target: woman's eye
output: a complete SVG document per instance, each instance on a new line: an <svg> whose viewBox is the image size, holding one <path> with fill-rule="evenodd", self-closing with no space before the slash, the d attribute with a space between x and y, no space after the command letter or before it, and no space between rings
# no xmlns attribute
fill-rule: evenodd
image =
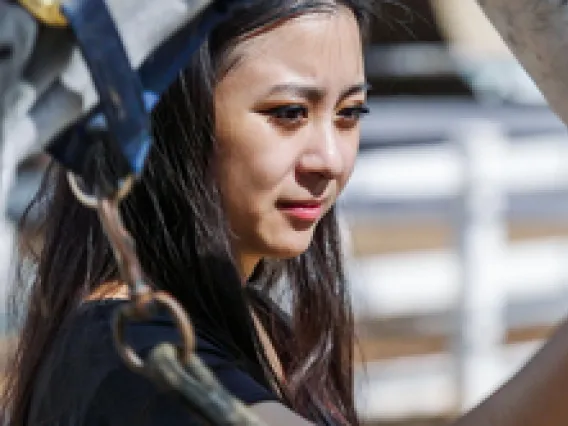
<svg viewBox="0 0 568 426"><path fill-rule="evenodd" d="M338 114L341 118L352 120L358 120L364 116L370 113L369 107L365 105L359 105L357 106L349 107L341 109Z"/></svg>
<svg viewBox="0 0 568 426"><path fill-rule="evenodd" d="M288 124L296 124L300 122L308 117L308 111L307 107L300 105L286 105L270 109L263 112L273 118Z"/></svg>

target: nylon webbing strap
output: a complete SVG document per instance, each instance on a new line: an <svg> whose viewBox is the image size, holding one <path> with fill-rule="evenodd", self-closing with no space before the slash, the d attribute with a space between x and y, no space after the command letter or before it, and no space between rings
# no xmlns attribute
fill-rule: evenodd
<svg viewBox="0 0 568 426"><path fill-rule="evenodd" d="M99 116L90 124L96 124L98 131L108 127L108 136L121 155L124 163L118 165L126 167L118 172L124 175L133 173L137 175L141 172L151 139L150 134L150 122L143 98L143 87L136 72L132 68L118 32L104 0L74 0L63 4L62 9L74 33L98 93L100 102L97 111L103 113L105 117ZM63 163L69 166L75 156L66 151L68 144L60 143L51 147L50 153ZM77 169L76 165L70 169Z"/></svg>

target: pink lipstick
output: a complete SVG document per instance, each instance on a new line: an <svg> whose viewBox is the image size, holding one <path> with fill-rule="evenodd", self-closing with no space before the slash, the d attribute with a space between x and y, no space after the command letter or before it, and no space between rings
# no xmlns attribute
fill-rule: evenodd
<svg viewBox="0 0 568 426"><path fill-rule="evenodd" d="M313 202L287 202L283 203L278 203L277 208L289 216L299 220L308 221L313 221L318 219L321 215L322 211L322 207L321 203Z"/></svg>

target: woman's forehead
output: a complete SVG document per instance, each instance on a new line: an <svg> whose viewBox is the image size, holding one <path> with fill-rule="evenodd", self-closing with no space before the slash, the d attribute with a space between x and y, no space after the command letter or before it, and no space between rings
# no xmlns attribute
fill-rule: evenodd
<svg viewBox="0 0 568 426"><path fill-rule="evenodd" d="M242 42L233 52L238 58L231 70L224 76L229 80L247 78L252 89L263 90L262 85L297 83L324 85L334 84L347 85L364 80L363 54L359 26L353 14L347 8L339 8L335 13L311 13L288 20Z"/></svg>

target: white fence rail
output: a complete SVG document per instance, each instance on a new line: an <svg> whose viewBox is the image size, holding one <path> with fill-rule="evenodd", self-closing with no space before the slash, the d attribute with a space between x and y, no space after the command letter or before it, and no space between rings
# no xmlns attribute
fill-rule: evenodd
<svg viewBox="0 0 568 426"><path fill-rule="evenodd" d="M394 148L365 153L358 161L343 198L345 204L358 200L398 200L403 201L426 200L439 197L455 196L461 192L463 181L463 163L459 151L445 144L412 148ZM568 139L563 136L541 136L528 138L522 141L517 140L514 146L506 146L504 156L500 159L503 178L502 185L507 192L545 191L568 188ZM493 161L489 156L488 161Z"/></svg>
<svg viewBox="0 0 568 426"><path fill-rule="evenodd" d="M364 317L374 316L391 317L407 316L411 314L418 315L452 310L458 302L460 290L460 254L454 250L432 250L419 252L388 254L360 258L351 260L349 268L355 307L359 316ZM568 312L568 240L561 238L550 238L534 242L518 243L508 246L503 256L495 266L500 277L499 287L496 291L502 292L509 301L537 301L545 297L566 299Z"/></svg>

